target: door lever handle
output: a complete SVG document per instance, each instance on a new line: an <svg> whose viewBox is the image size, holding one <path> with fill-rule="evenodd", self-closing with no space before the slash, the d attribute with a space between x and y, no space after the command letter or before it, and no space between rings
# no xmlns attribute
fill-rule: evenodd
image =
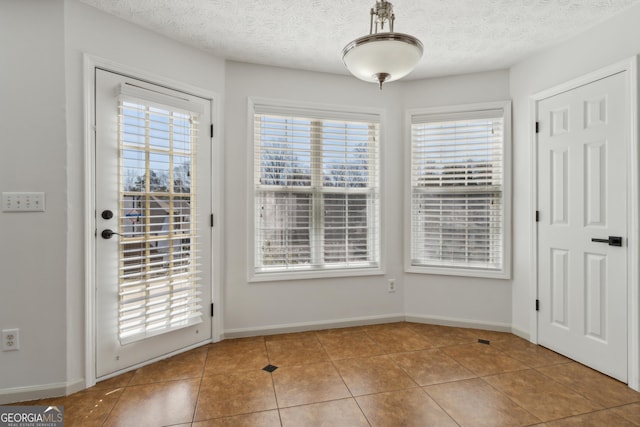
<svg viewBox="0 0 640 427"><path fill-rule="evenodd" d="M115 233L115 235L119 235L119 233L117 233L109 229L106 229L101 232L101 234L102 238L107 239L111 239L111 238Z"/></svg>
<svg viewBox="0 0 640 427"><path fill-rule="evenodd" d="M618 236L609 236L608 239L604 239L592 238L591 241L593 242L606 243L610 246L614 246L621 247L622 245L622 237Z"/></svg>

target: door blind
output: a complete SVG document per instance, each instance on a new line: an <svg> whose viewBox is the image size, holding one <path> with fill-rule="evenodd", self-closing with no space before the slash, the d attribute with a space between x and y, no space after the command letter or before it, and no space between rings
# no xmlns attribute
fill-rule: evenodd
<svg viewBox="0 0 640 427"><path fill-rule="evenodd" d="M196 112L162 103L154 99L147 100L122 93L119 99L119 141L120 149L119 204L119 340L124 344L200 323L203 315L199 278L199 257L198 252L195 168L197 120Z"/></svg>
<svg viewBox="0 0 640 427"><path fill-rule="evenodd" d="M255 153L254 176L256 217L255 228L256 272L262 272L377 267L379 263L379 179L378 136L379 128L377 116L364 119L353 117L334 119L328 111L324 116L318 112L302 116L279 113L258 113L254 114L254 135Z"/></svg>
<svg viewBox="0 0 640 427"><path fill-rule="evenodd" d="M503 148L504 136L503 109L432 115L412 116L411 189L411 263L415 266L467 268L489 270L501 270L503 265L503 249L504 217L503 200L504 158Z"/></svg>

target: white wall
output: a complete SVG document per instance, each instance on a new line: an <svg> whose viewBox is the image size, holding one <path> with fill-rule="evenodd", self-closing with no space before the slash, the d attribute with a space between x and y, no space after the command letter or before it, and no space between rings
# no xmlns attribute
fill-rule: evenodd
<svg viewBox="0 0 640 427"><path fill-rule="evenodd" d="M84 293L85 281L83 264L85 250L83 225L84 219L85 190L84 159L84 123L83 52L149 74L176 81L222 95L224 91L224 61L200 51L141 28L85 5L75 0L65 0L65 22L67 101L68 116L67 120L68 146L66 151L67 161L69 203L67 216L69 246L66 259L68 272L67 295L69 309L67 323L67 353L68 380L72 383L84 377ZM224 104L220 98L220 107Z"/></svg>
<svg viewBox="0 0 640 427"><path fill-rule="evenodd" d="M409 317L431 322L453 323L464 322L481 326L504 329L509 329L511 325L511 280L504 280L417 274L403 274L405 297L405 312ZM491 72L414 81L403 82L402 91L402 108L408 109L509 100L509 71L504 70ZM406 190L402 187L396 187L398 192Z"/></svg>
<svg viewBox="0 0 640 427"><path fill-rule="evenodd" d="M403 301L401 288L394 294L387 293L387 278L401 278L401 242L397 236L401 235L401 177L402 143L399 126L402 115L398 108L399 85L391 82L380 92L374 85L361 82L351 77L309 72L232 62L228 62L226 75L225 136L226 191L225 210L226 222L224 310L226 335L238 335L250 331L294 327L309 323L333 322L374 317L396 316L403 313ZM247 195L250 190L249 158L251 143L248 134L248 97L262 97L312 103L381 108L385 110L382 139L382 199L384 229L383 246L386 256L386 275L360 277L249 283L247 279L248 228L251 215Z"/></svg>
<svg viewBox="0 0 640 427"><path fill-rule="evenodd" d="M15 352L0 352L0 402L3 390L36 384L58 385L66 382L66 352L65 343L66 299L67 197L66 160L63 6L61 1L0 1L0 40L2 55L0 73L0 128L2 132L0 143L0 192L37 191L46 193L46 213L0 213L0 329L20 327L20 350Z"/></svg>
<svg viewBox="0 0 640 427"><path fill-rule="evenodd" d="M515 330L530 333L534 325L530 324L531 308L534 304L530 294L532 286L531 241L530 233L533 209L530 196L533 185L531 181L531 130L533 125L530 121L530 96L544 90L640 53L640 4L626 10L621 14L558 46L530 58L512 67L511 72L510 92L513 99L514 125L514 200L514 271L512 309L512 323Z"/></svg>

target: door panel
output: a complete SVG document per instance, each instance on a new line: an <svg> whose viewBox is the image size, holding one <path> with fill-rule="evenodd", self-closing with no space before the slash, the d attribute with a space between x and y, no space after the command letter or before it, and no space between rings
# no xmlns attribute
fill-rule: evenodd
<svg viewBox="0 0 640 427"><path fill-rule="evenodd" d="M211 122L210 101L103 70L96 69L96 250L96 379L101 378L173 352L210 340L212 327L208 307L211 297L211 229L203 224L211 211L211 155L208 131Z"/></svg>
<svg viewBox="0 0 640 427"><path fill-rule="evenodd" d="M538 136L538 208L541 212L538 227L538 291L540 302L538 317L538 331L539 343L618 379L627 382L627 250L626 246L627 222L627 180L628 114L626 110L625 73L619 73L538 102L538 119L541 127ZM623 236L623 246L612 246L591 239L607 240L609 236Z"/></svg>

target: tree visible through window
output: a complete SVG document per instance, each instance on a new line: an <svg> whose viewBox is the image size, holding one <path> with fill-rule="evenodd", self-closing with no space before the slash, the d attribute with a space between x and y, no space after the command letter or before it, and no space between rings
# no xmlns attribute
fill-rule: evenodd
<svg viewBox="0 0 640 427"><path fill-rule="evenodd" d="M255 269L256 273L290 271L379 267L379 233L378 120L336 120L328 112L321 117L305 117L303 111L299 114L278 114L257 112L254 116L254 140L255 158L254 171L255 215Z"/></svg>

